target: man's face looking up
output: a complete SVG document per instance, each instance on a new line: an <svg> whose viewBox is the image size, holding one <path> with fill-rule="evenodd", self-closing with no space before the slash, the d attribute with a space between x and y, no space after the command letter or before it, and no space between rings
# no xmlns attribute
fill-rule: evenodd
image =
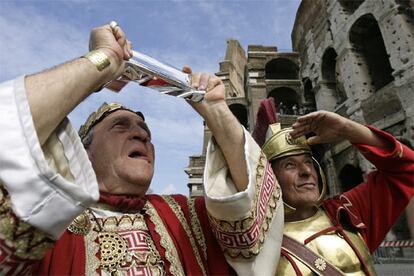
<svg viewBox="0 0 414 276"><path fill-rule="evenodd" d="M87 151L98 180L100 191L116 194L132 194L142 196L146 193L152 179L154 171L154 148L151 142L151 134L144 120L139 116L131 111L123 110L118 110L108 115L92 129L93 133L92 142Z"/></svg>

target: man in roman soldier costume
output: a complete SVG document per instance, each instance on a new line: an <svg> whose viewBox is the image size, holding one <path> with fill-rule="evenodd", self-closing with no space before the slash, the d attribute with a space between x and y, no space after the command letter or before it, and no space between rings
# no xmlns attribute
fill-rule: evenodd
<svg viewBox="0 0 414 276"><path fill-rule="evenodd" d="M352 275L374 275L375 272L370 255L379 245L411 199L414 193L414 152L387 133L374 127L362 125L331 112L319 111L302 116L289 128L282 129L276 118L276 112L272 98L262 101L258 114L257 124L254 135L272 165L273 170L282 190L285 213L284 235L281 256L277 270L277 275ZM325 200L326 183L323 171L318 163L312 155L310 145L334 142L345 139L358 149L370 162L376 166L376 170L368 174L367 181L344 193ZM307 139L308 134L314 135Z"/></svg>
<svg viewBox="0 0 414 276"><path fill-rule="evenodd" d="M90 42L91 52L84 56L44 72L16 79L0 85L0 165L0 275L19 275L227 275L235 272L242 275L275 275L284 222L280 191L270 166L260 148L232 114L224 100L224 86L218 78L204 74L192 74L192 87L206 91L204 101L190 104L203 117L214 136L208 147L204 180L205 197L193 199L178 195L166 196L146 195L154 173L154 149L149 128L142 113L131 110L120 104L104 104L90 116L77 134L65 116L89 95L122 74L125 61L132 57L131 45L120 27L113 23L92 30Z"/></svg>

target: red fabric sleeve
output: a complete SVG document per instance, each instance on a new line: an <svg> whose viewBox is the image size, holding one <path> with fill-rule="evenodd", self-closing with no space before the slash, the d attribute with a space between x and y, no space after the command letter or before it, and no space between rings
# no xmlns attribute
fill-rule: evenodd
<svg viewBox="0 0 414 276"><path fill-rule="evenodd" d="M366 227L361 227L360 231L371 253L377 248L409 202L414 194L414 152L410 149L399 142L392 136L385 132L369 126L368 127L374 132L388 141L389 147L385 149L378 148L371 146L359 144L355 145L368 160L376 166L377 170L369 174L366 183L361 184L340 196L343 206L348 205L351 214L359 217Z"/></svg>
<svg viewBox="0 0 414 276"><path fill-rule="evenodd" d="M207 245L207 261L210 275L236 275L235 271L231 267L227 262L219 245L211 229L210 223L208 217L204 199L204 197L197 197L195 200L195 207L200 224L203 231L205 241Z"/></svg>
<svg viewBox="0 0 414 276"><path fill-rule="evenodd" d="M85 275L85 255L84 236L74 234L68 231L66 231L56 243L54 248L50 250L42 260L34 264L32 268L32 275Z"/></svg>

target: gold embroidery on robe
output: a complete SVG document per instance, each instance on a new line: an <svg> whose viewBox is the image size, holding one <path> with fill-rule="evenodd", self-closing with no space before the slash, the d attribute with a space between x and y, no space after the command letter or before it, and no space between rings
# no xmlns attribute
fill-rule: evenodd
<svg viewBox="0 0 414 276"><path fill-rule="evenodd" d="M29 224L22 221L14 215L11 205L11 201L7 191L3 187L3 185L0 181L0 237L5 243L9 247L14 250L13 255L23 259L37 260L42 258L49 249L53 247L54 241L43 232L37 229Z"/></svg>
<svg viewBox="0 0 414 276"><path fill-rule="evenodd" d="M170 263L170 273L173 275L185 275L181 262L178 256L177 250L161 218L152 204L147 201L147 202L144 208L146 213L150 216L150 220L152 221L155 226L155 230L159 235L161 239L160 242L161 246L166 250L165 255L167 259Z"/></svg>
<svg viewBox="0 0 414 276"><path fill-rule="evenodd" d="M205 268L201 259L200 254L195 241L192 234L189 226L183 212L182 212L181 208L177 202L170 196L163 196L163 197L173 211L176 216L180 222L188 237L190 241L193 251L195 257L199 266L201 269L203 273L203 275L207 275Z"/></svg>
<svg viewBox="0 0 414 276"><path fill-rule="evenodd" d="M205 259L207 259L207 248L204 235L198 217L196 213L195 204L195 199L193 198L189 198L188 201L188 205L190 213L191 224L196 238L199 245L203 252Z"/></svg>

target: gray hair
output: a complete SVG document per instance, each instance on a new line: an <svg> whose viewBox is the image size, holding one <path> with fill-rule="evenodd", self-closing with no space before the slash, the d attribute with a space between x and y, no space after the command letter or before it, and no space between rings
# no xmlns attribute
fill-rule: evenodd
<svg viewBox="0 0 414 276"><path fill-rule="evenodd" d="M81 141L83 145L86 150L89 149L90 146L92 142L93 138L93 133L94 127L92 127L86 134Z"/></svg>

